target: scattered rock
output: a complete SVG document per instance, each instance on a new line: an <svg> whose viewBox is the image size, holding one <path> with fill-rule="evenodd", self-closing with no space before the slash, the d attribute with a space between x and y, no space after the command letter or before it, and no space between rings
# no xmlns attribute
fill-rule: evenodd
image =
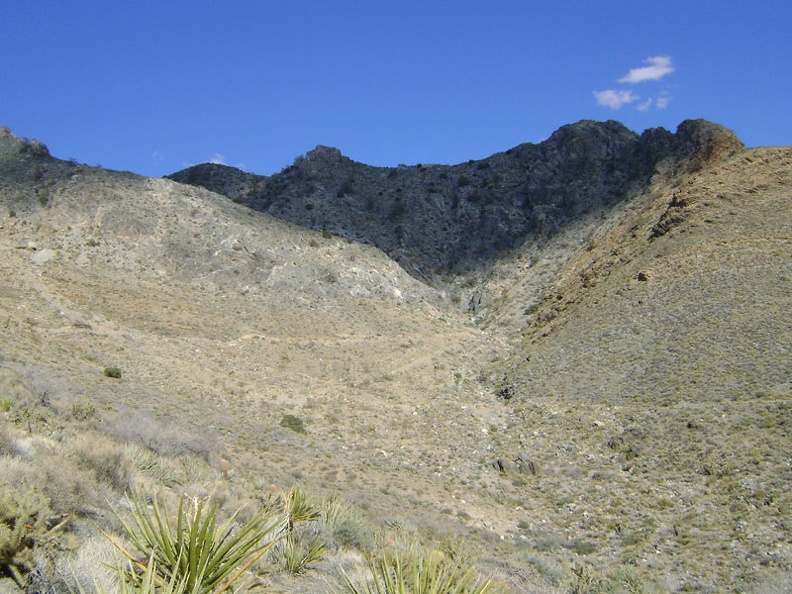
<svg viewBox="0 0 792 594"><path fill-rule="evenodd" d="M518 472L521 474L536 476L540 474L541 470L538 462L529 458L525 454L520 454L517 459Z"/></svg>
<svg viewBox="0 0 792 594"><path fill-rule="evenodd" d="M521 454L516 457L514 461L503 458L498 458L492 465L500 474L519 474L536 476L541 472L539 464L534 460L530 459L527 455Z"/></svg>
<svg viewBox="0 0 792 594"><path fill-rule="evenodd" d="M492 465L497 471L503 474L510 473L514 473L517 467L514 463L506 459L498 458Z"/></svg>
<svg viewBox="0 0 792 594"><path fill-rule="evenodd" d="M43 249L35 252L31 257L31 261L35 264L40 265L48 262L54 259L56 255L56 251L51 249Z"/></svg>

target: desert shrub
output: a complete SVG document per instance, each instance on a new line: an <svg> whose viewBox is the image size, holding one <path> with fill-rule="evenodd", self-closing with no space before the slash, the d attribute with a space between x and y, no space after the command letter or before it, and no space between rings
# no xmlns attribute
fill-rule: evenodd
<svg viewBox="0 0 792 594"><path fill-rule="evenodd" d="M115 378L117 379L122 377L122 370L117 367L106 367L103 372L106 377Z"/></svg>
<svg viewBox="0 0 792 594"><path fill-rule="evenodd" d="M323 501L321 512L321 519L323 524L327 527L332 529L338 526L341 522L345 521L350 512L350 505L337 497L330 497Z"/></svg>
<svg viewBox="0 0 792 594"><path fill-rule="evenodd" d="M578 540L576 540L572 547L576 554L581 555L589 555L595 552L598 549L594 543Z"/></svg>
<svg viewBox="0 0 792 594"><path fill-rule="evenodd" d="M569 585L569 592L572 594L595 594L601 591L605 581L599 577L590 565L586 564L573 567L571 571L571 575Z"/></svg>
<svg viewBox="0 0 792 594"><path fill-rule="evenodd" d="M33 552L35 548L44 544L48 537L51 529L57 529L50 522L52 515L46 495L38 489L24 484L14 484L7 482L0 482L0 575L9 575L23 588L26 582L25 575L34 568Z"/></svg>
<svg viewBox="0 0 792 594"><path fill-rule="evenodd" d="M354 193L354 181L355 181L353 177L348 177L350 178L345 179L341 185L337 193L337 197L342 197L346 194L350 194Z"/></svg>
<svg viewBox="0 0 792 594"><path fill-rule="evenodd" d="M116 544L131 563L130 577L139 584L147 573L156 573L159 583L178 584L192 594L219 594L238 582L251 565L274 545L284 530L284 518L270 509L265 509L240 526L235 525L238 512L218 526L218 504L207 499L181 497L175 519L161 508L156 497L150 509L140 498L130 499L131 521L118 516L124 532L135 551L129 551L120 543ZM148 565L141 564L140 558L149 560Z"/></svg>
<svg viewBox="0 0 792 594"><path fill-rule="evenodd" d="M647 583L638 576L634 568L629 566L620 567L608 572L603 571L590 564L575 565L571 570L567 580L568 593L577 594L621 593L638 594L650 594L657 591L655 587Z"/></svg>
<svg viewBox="0 0 792 594"><path fill-rule="evenodd" d="M9 412L15 403L15 399L7 397L2 397L4 398L0 398L0 412Z"/></svg>
<svg viewBox="0 0 792 594"><path fill-rule="evenodd" d="M279 423L281 427L288 429L297 433L305 434L307 433L304 426L304 422L300 418L290 414L285 414Z"/></svg>
<svg viewBox="0 0 792 594"><path fill-rule="evenodd" d="M116 564L113 580L104 579L100 581L95 581L93 587L85 585L84 581L75 578L72 583L66 583L71 594L88 594L94 591L98 594L116 593L121 594L198 594L198 590L194 589L190 590L186 580L176 577L166 582L160 576L154 556L150 556L145 564L141 563L140 571L128 571L126 566L122 564Z"/></svg>
<svg viewBox="0 0 792 594"><path fill-rule="evenodd" d="M123 492L127 491L131 486L134 469L132 462L126 457L124 449L115 442L106 437L94 434L84 434L77 437L71 444L71 456L79 467L92 472L98 481L105 484L118 491Z"/></svg>
<svg viewBox="0 0 792 594"><path fill-rule="evenodd" d="M401 196L398 196L393 203L390 208L388 212L388 219L393 220L403 216L407 212L407 207L404 202Z"/></svg>
<svg viewBox="0 0 792 594"><path fill-rule="evenodd" d="M44 143L36 139L23 139L23 142L19 145L18 152L24 155L35 157L44 157L49 156L49 149Z"/></svg>
<svg viewBox="0 0 792 594"><path fill-rule="evenodd" d="M66 590L73 594L77 592L84 594L115 592L119 589L119 574L118 570L122 565L118 563L120 556L117 550L108 539L97 533L93 535L81 538L79 547L73 555L60 555L55 559L54 576L53 581L62 582ZM63 589L55 587L55 592Z"/></svg>
<svg viewBox="0 0 792 594"><path fill-rule="evenodd" d="M70 411L72 417L76 420L88 420L98 417L98 412L96 406L91 400L86 397L77 400L72 403Z"/></svg>
<svg viewBox="0 0 792 594"><path fill-rule="evenodd" d="M363 583L355 582L344 572L346 594L482 594L496 591L489 579L482 579L474 568L461 566L449 561L440 551L416 551L408 555L386 553L369 561L371 579Z"/></svg>
<svg viewBox="0 0 792 594"><path fill-rule="evenodd" d="M9 455L13 454L16 445L16 441L13 436L7 428L0 426L0 457Z"/></svg>
<svg viewBox="0 0 792 594"><path fill-rule="evenodd" d="M362 523L352 518L348 518L335 527L333 537L336 544L341 548L356 549L364 552L371 551L374 545L373 536L370 530L366 529Z"/></svg>
<svg viewBox="0 0 792 594"><path fill-rule="evenodd" d="M103 495L97 488L95 475L91 471L77 467L69 463L64 463L64 459L56 455L39 458L36 465L40 466L37 479L50 499L50 504L54 512L61 514L93 515L97 509L103 507Z"/></svg>
<svg viewBox="0 0 792 594"><path fill-rule="evenodd" d="M214 446L214 441L211 437L204 434L191 434L180 429L176 425L165 426L150 415L138 410L122 409L111 423L110 430L114 436L123 438L133 443L141 445L159 455L175 457L190 453L207 460Z"/></svg>
<svg viewBox="0 0 792 594"><path fill-rule="evenodd" d="M103 503L98 493L95 476L87 470L77 467L71 459L62 456L52 443L42 438L34 438L15 441L13 456L0 458L0 480L13 485L24 485L41 492L48 498L50 507L55 514L68 515L84 515L92 512Z"/></svg>

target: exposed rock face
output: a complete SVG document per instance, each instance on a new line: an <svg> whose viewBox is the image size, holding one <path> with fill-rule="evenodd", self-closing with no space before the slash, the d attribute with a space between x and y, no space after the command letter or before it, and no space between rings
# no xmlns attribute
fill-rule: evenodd
<svg viewBox="0 0 792 594"><path fill-rule="evenodd" d="M739 152L745 148L743 144L732 131L713 123L700 119L698 120L687 120L678 126L675 142L675 151L687 165L687 170L692 170L704 165L712 165Z"/></svg>
<svg viewBox="0 0 792 594"><path fill-rule="evenodd" d="M733 133L720 126L699 120L682 122L675 135L663 129L650 129L639 135L615 121L602 122L584 121L562 127L541 144L524 144L482 160L450 166L420 165L389 168L367 166L344 157L338 149L320 146L295 160L294 164L270 178L245 173L226 166L209 164L195 166L169 176L173 180L206 187L253 208L301 225L376 245L416 276L430 280L438 274L460 272L482 265L529 239L547 235L571 219L602 208L643 190L662 162L666 171L684 171L719 160L743 147Z"/></svg>

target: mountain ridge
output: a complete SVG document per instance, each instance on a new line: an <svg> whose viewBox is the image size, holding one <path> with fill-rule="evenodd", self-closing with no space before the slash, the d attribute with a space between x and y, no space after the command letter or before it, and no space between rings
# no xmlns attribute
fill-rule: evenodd
<svg viewBox="0 0 792 594"><path fill-rule="evenodd" d="M673 134L662 128L649 129L639 135L615 121L597 122L586 120L560 128L541 144L523 144L481 160L452 165L420 165L389 168L368 166L351 160L335 148L320 146L297 158L293 164L274 176L259 176L217 164L197 165L165 177L210 189L252 208L315 230L325 230L342 237L376 245L418 278L435 283L444 275L477 270L525 242L541 239L575 218L602 209L642 191L654 174L678 175L727 157L745 148L732 131L703 120L685 120Z"/></svg>

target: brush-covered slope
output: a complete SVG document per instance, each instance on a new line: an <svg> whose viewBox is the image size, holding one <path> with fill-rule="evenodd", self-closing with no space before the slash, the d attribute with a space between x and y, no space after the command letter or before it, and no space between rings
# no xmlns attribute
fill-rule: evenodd
<svg viewBox="0 0 792 594"><path fill-rule="evenodd" d="M221 498L225 509L266 499L272 487L299 482L312 493L341 495L368 516L385 543L419 525L435 544L494 573L507 592L556 592L579 587L574 568L623 587L630 577L664 590L784 592L792 564L789 483L792 322L791 149L771 148L740 151L736 140L692 122L684 159L655 162L649 177L617 201L596 196L598 207L570 218L549 235L524 243L481 270L482 284L466 286L462 302L420 283L377 248L296 227L196 187L77 165L51 158L43 144L0 132L0 395L14 403L0 418L0 462L36 466L87 431L130 442L167 456L201 457L213 471L182 473L171 489ZM297 581L270 576L272 592L327 592L340 564L357 571L353 554L339 548ZM101 518L99 497L78 512ZM355 524L358 553L366 549L364 524ZM108 365L122 369L120 380L102 374ZM485 175L488 168L466 163L470 175ZM153 480L142 470L135 479L149 486Z"/></svg>
<svg viewBox="0 0 792 594"><path fill-rule="evenodd" d="M639 136L619 123L584 121L562 127L541 144L524 144L482 160L455 165L420 165L389 168L373 167L352 161L337 149L320 146L294 161L293 165L269 178L214 164L198 165L168 176L177 181L203 186L244 204L290 222L376 245L418 278L438 280L438 275L480 268L528 240L546 236L582 216L601 210L641 191L657 171L688 170L741 149L742 143L726 128L700 120L683 122L675 134L662 129L647 130Z"/></svg>
<svg viewBox="0 0 792 594"><path fill-rule="evenodd" d="M540 300L528 277L508 285L508 294L490 304L490 321L512 333L514 351L501 379L510 419L500 429L503 451L525 451L543 465L544 476L518 489L503 481L509 496L523 500L524 537L560 546L562 538L582 539L596 552L647 568L668 589L738 590L775 571L788 571L792 556L790 541L792 420L792 148L753 149L691 175L654 186L592 227ZM525 278L544 266L541 259L525 272Z"/></svg>

